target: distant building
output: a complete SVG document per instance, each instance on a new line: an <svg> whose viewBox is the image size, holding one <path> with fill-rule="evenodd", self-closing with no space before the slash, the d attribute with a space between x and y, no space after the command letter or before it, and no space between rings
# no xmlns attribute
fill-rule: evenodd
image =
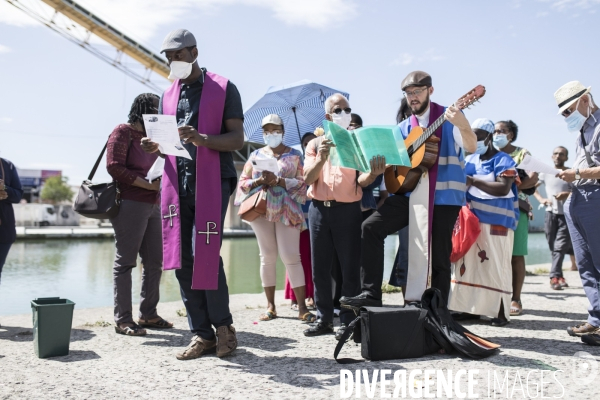
<svg viewBox="0 0 600 400"><path fill-rule="evenodd" d="M30 203L38 202L41 190L46 179L55 176L62 176L62 171L58 170L21 169L17 168L17 171L24 191L23 195L23 199Z"/></svg>

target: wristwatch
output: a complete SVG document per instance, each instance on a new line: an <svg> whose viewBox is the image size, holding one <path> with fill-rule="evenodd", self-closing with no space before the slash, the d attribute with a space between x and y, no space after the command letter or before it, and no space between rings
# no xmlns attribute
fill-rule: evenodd
<svg viewBox="0 0 600 400"><path fill-rule="evenodd" d="M581 176L578 168L577 170L576 168L575 173L575 178L576 180L580 180L581 178Z"/></svg>

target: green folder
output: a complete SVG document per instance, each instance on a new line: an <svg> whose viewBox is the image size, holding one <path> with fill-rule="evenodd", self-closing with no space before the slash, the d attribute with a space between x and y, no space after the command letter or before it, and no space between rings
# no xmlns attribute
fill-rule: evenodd
<svg viewBox="0 0 600 400"><path fill-rule="evenodd" d="M357 170L366 173L370 172L370 161L373 157L378 155L385 156L387 165L394 165L411 167L411 163L404 143L404 139L398 126L369 126L349 131L332 122L324 120L323 125L325 131L326 137L334 142L336 146L332 154L331 161L333 165Z"/></svg>

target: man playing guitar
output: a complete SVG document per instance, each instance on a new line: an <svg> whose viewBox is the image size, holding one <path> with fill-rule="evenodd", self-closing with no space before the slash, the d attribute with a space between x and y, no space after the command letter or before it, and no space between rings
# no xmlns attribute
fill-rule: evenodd
<svg viewBox="0 0 600 400"><path fill-rule="evenodd" d="M440 290L444 299L448 300L451 279L450 256L452 249L452 232L461 207L465 203L466 177L464 170L464 151L475 152L477 145L477 139L463 113L455 105L445 108L430 101L430 95L434 92L431 76L423 71L412 71L402 82L401 87L410 106L413 116L402 121L399 126L405 140L416 125L426 128L443 115L446 119L427 142L434 143L440 154L433 154L435 161L429 171L423 174L419 185L413 192L390 196L381 207L362 224L362 266L363 270L362 293L358 296L341 298L341 305L347 308L358 308L364 306L381 306L382 294L381 290L384 268L384 240L388 235L398 231L409 224L409 219L413 220L410 237L411 245L419 240L411 233L428 230L424 240L424 264L409 252L409 277L407 294L412 295L404 298L409 301L419 301L422 293L428 284ZM411 276L417 269L425 269L424 278L417 284L411 283ZM409 215L409 210L426 210L424 218L421 211L421 221ZM419 204L415 207L416 198L425 199L419 209ZM431 265L432 274L429 278L427 262ZM419 197L424 188L425 197Z"/></svg>

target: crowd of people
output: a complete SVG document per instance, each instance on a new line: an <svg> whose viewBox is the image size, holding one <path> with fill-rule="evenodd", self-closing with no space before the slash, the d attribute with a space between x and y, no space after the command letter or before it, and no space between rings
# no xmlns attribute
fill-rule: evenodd
<svg viewBox="0 0 600 400"><path fill-rule="evenodd" d="M517 123L479 118L470 123L458 107L440 105L430 100L434 92L432 77L423 71L411 71L400 84L404 96L396 117L404 139L416 127L426 128L443 115L445 121L435 132L439 154L427 174L423 174L417 186L401 193L388 193L383 176L390 169L383 155L371 158L369 173L336 166L330 156L335 145L330 137L310 131L301 138L302 151L283 144L286 128L279 114L269 114L261 121L265 146L250 155L238 181L232 155L244 143L242 99L235 85L225 78L199 67L195 37L188 30L178 29L166 36L161 48L170 65L173 84L160 96L142 93L134 101L126 123L116 126L108 141L107 170L121 188L120 213L111 221L115 231L116 255L114 265L114 316L116 333L132 336L146 335L146 328L169 329L174 325L157 314L162 269L175 269L193 340L176 358L187 361L215 351L220 358L233 353L238 343L229 304L227 280L219 253L225 214L234 191L237 205L259 192L266 203L264 214L249 222L257 237L260 254L260 276L268 307L258 318L265 322L278 318L275 300L277 258L281 257L286 269L285 297L291 300L301 322L309 323L303 334L308 337L334 333L334 318L339 317L340 324L334 335L339 340L354 317L354 310L363 306L381 306L384 277L384 240L397 232L400 244L388 283L401 287L406 302L418 301L425 288L436 287L456 320L489 317L492 326L503 326L523 312L521 293L525 277L528 230L532 212L529 196L534 195L546 208L546 235L552 256L551 287L558 291L568 286L561 271L565 253L573 256L590 304L588 321L567 329L569 335L580 336L585 343L600 345L600 248L592 245L599 238L600 172L600 113L589 90L578 82L568 82L553 94L569 131L580 134L573 168L566 167L567 149L559 145L552 156L558 175L532 173L516 168L530 151L515 145L519 131ZM160 154L159 146L145 135L143 114L168 114L177 117L180 138L191 159ZM13 164L1 159L0 202L0 270L14 237L6 223L10 224L9 203L18 202L21 191ZM471 248L457 261L451 264L452 238L459 213L471 213L477 218L480 231ZM325 100L323 118L349 130L360 128L364 121L353 111L347 98L338 93ZM136 321L132 315L131 276L139 253L143 264L140 310ZM151 183L144 178L159 156L166 160L162 178ZM274 160L279 172L259 168L257 160ZM544 184L546 198L537 189Z"/></svg>

